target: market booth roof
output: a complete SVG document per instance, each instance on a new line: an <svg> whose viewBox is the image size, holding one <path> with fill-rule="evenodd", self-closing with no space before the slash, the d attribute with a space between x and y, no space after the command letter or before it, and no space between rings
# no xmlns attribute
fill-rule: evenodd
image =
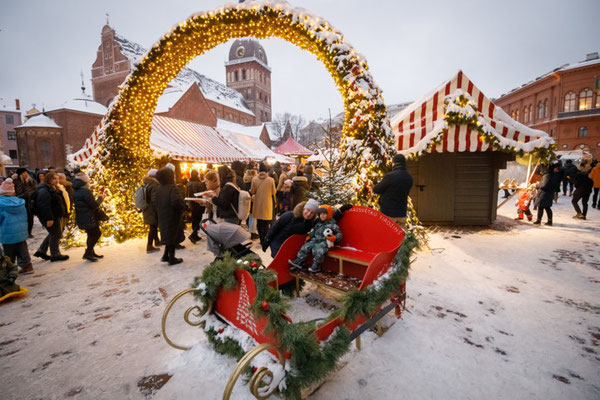
<svg viewBox="0 0 600 400"><path fill-rule="evenodd" d="M152 120L152 133L150 139L150 146L159 153L164 152L169 154L173 159L192 162L227 163L237 160L243 160L248 157L224 137L214 128L196 123L155 115Z"/></svg>
<svg viewBox="0 0 600 400"><path fill-rule="evenodd" d="M290 137L288 140L276 148L275 147L274 152L280 154L290 156L309 156L314 153L300 144Z"/></svg>
<svg viewBox="0 0 600 400"><path fill-rule="evenodd" d="M226 129L216 128L217 131L228 140L237 148L246 155L246 159L257 160L262 160L266 158L271 158L277 161L285 163L291 163L295 161L293 159L280 154L275 153L264 144L259 137L251 136L249 135L231 131Z"/></svg>
<svg viewBox="0 0 600 400"><path fill-rule="evenodd" d="M397 149L406 156L417 156L424 152L468 152L485 151L492 147L490 143L482 138L482 133L488 135L496 141L498 150L510 150L530 152L537 148L549 148L555 141L543 131L532 129L514 120L485 96L461 70L453 78L443 83L404 109L391 119L392 128L398 140ZM465 123L452 123L449 114L474 121L476 125ZM467 100L467 104L460 104L462 100Z"/></svg>

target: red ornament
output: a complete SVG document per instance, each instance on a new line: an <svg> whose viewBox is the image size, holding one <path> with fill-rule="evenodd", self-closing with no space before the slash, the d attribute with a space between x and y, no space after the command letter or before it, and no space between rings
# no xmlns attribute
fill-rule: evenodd
<svg viewBox="0 0 600 400"><path fill-rule="evenodd" d="M269 309L269 303L266 301L265 300L262 304L262 308L264 311L268 311Z"/></svg>
<svg viewBox="0 0 600 400"><path fill-rule="evenodd" d="M223 333L224 329L225 328L220 328L218 331L218 333Z"/></svg>
<svg viewBox="0 0 600 400"><path fill-rule="evenodd" d="M256 268L258 264L255 262L253 262L250 264L252 268Z"/></svg>
<svg viewBox="0 0 600 400"><path fill-rule="evenodd" d="M252 367L253 372L256 372L257 371L257 367L253 366Z"/></svg>

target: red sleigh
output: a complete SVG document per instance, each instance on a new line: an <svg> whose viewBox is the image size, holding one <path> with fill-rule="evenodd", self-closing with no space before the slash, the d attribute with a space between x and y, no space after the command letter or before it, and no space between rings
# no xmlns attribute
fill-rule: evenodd
<svg viewBox="0 0 600 400"><path fill-rule="evenodd" d="M390 268L404 237L404 231L386 216L370 208L356 206L346 212L338 222L343 237L340 244L330 249L319 273L301 272L290 274L288 260L293 259L304 242L304 235L295 235L286 240L280 250L267 269L275 271L277 280L271 284L276 287L295 280L298 291L300 278L339 292L344 292L355 289L364 290L385 274ZM228 325L236 327L251 336L259 345L245 354L238 363L228 382L222 399L228 399L239 375L248 368L253 358L263 351L268 351L275 355L283 366L290 355L286 350L282 350L276 337L269 335L266 329L268 322L266 317L255 317L248 307L254 303L257 293L257 288L250 272L238 268L235 272L237 284L233 289L227 290L222 287L218 290L216 298L210 309L201 310L199 306L191 306L184 314L184 320L191 325L201 325L189 319L191 312L196 312L196 316L208 312L215 314L218 319ZM359 315L350 321L335 317L317 328L315 332L317 339L322 342L328 339L338 326L345 325L351 333L350 340L356 340L356 345L360 350L360 335L368 329L376 328L379 335L384 333L379 321L394 308L399 319L406 295L404 281L400 286L391 296L369 315ZM249 383L250 390L257 399L268 398L275 388L265 394L264 385L273 381L273 373L262 368L255 372ZM193 292L198 289L188 289L176 295L171 301L165 310L162 321L163 336L170 345L179 349L189 349L172 342L166 332L166 319L174 303L185 294ZM284 316L291 324L291 318Z"/></svg>

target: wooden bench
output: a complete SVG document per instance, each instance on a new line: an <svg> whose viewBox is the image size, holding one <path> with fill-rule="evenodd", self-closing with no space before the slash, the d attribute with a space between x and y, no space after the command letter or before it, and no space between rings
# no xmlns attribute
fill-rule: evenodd
<svg viewBox="0 0 600 400"><path fill-rule="evenodd" d="M289 267L288 260L296 258L297 253L304 242L304 235L294 235L286 241L268 268L277 271L279 284L283 284L295 278L297 291L299 290L299 279L305 280L338 292L344 292L354 289L361 290L383 275L389 268L404 237L404 231L390 219L376 210L360 206L356 206L348 210L338 222L342 235L342 241L337 245L330 249L323 263L321 272L313 273L306 270L302 270L296 273L289 273ZM312 264L311 255L306 261L307 266Z"/></svg>

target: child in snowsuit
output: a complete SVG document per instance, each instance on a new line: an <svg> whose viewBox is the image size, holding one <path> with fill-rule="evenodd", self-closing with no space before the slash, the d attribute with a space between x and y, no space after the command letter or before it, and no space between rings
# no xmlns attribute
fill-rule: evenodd
<svg viewBox="0 0 600 400"><path fill-rule="evenodd" d="M327 205L321 205L317 212L318 219L314 227L308 234L307 241L301 248L295 260L290 262L292 269L296 269L303 268L303 264L309 254L313 253L313 263L309 270L311 272L319 272L323 261L329 249L336 242L340 242L342 237L341 230L333 218L333 209Z"/></svg>
<svg viewBox="0 0 600 400"><path fill-rule="evenodd" d="M18 276L18 269L16 265L11 261L9 257L0 255L0 298L10 293L19 291L20 289L19 285L15 284L15 281Z"/></svg>
<svg viewBox="0 0 600 400"><path fill-rule="evenodd" d="M516 203L518 216L515 220L523 220L524 216L523 215L524 213L527 217L528 221L532 221L533 216L530 209L530 205L531 201L534 197L532 193L534 189L532 185L528 188L524 189L520 189L519 192L518 199Z"/></svg>

